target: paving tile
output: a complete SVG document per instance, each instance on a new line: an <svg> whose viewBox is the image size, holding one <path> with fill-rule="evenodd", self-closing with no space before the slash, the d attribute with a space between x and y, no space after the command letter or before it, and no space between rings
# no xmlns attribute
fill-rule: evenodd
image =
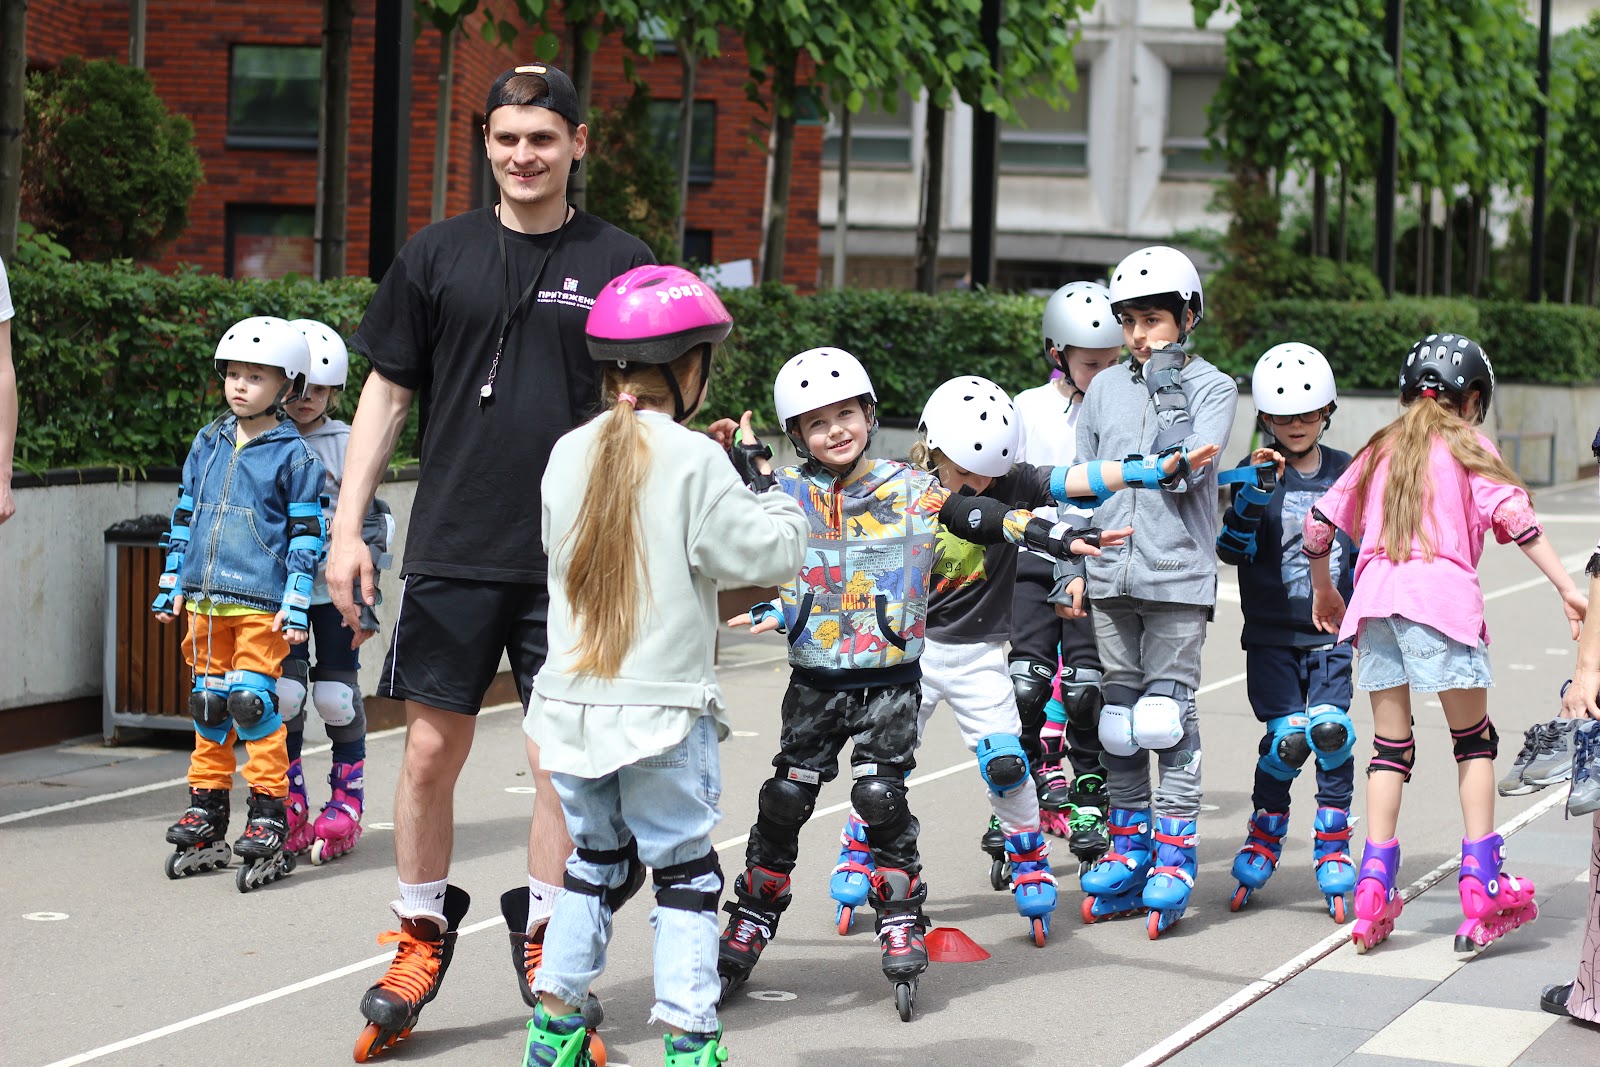
<svg viewBox="0 0 1600 1067"><path fill-rule="evenodd" d="M1430 1001L1532 1010L1537 1008L1538 992L1544 985L1563 980L1573 971L1583 934L1583 920L1553 915L1546 909L1535 922L1515 930L1468 962L1427 996Z"/></svg>
<svg viewBox="0 0 1600 1067"><path fill-rule="evenodd" d="M1380 975L1356 975L1345 972L1311 969L1295 977L1247 1009L1246 1013L1286 1024L1324 1025L1331 1019L1342 1025L1376 1032L1386 1026L1413 1004L1429 994L1437 985L1431 980Z"/></svg>
<svg viewBox="0 0 1600 1067"><path fill-rule="evenodd" d="M1551 1016L1554 1022L1514 1063L1518 1067L1591 1067L1600 1062L1600 1026L1589 1026L1567 1019Z"/></svg>
<svg viewBox="0 0 1600 1067"><path fill-rule="evenodd" d="M1424 1001L1416 1004L1359 1048L1362 1053L1478 1067L1509 1067L1557 1018L1544 1012Z"/></svg>
<svg viewBox="0 0 1600 1067"><path fill-rule="evenodd" d="M1461 1064L1465 1061L1433 1060L1420 1060L1410 1058L1362 1053L1355 1053L1337 1062L1339 1067L1439 1067L1440 1063L1451 1064Z"/></svg>
<svg viewBox="0 0 1600 1067"><path fill-rule="evenodd" d="M1333 1067L1373 1036L1372 1030L1341 1026L1331 1026L1323 1022L1304 1023L1258 1018L1254 1007L1235 1017L1165 1062L1172 1067L1237 1067L1242 1063L1261 1062L1268 1048L1293 1049L1292 1061L1296 1067Z"/></svg>
<svg viewBox="0 0 1600 1067"><path fill-rule="evenodd" d="M1459 968L1460 962L1453 950L1452 933L1457 919L1444 928L1419 929L1415 924L1407 925L1413 910L1409 905L1399 920L1401 925L1386 941L1365 954L1358 954L1350 944L1342 947L1314 966L1311 970L1338 971L1361 975L1379 975L1391 977L1443 981ZM1440 920L1435 920L1430 926L1438 927Z"/></svg>

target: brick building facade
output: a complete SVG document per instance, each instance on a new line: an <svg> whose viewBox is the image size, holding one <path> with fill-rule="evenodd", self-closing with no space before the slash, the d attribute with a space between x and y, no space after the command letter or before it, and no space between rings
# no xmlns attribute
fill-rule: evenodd
<svg viewBox="0 0 1600 1067"><path fill-rule="evenodd" d="M268 274L311 270L318 170L315 107L322 10L319 0L224 3L213 0L164 0L147 5L144 63L165 103L191 120L206 175L190 203L188 228L153 264L165 270L186 262L217 274ZM767 176L765 111L745 97L746 57L736 34L723 33L723 56L700 64L695 101L713 117L714 152L692 174L686 222L689 249L719 262L760 257ZM535 31L525 30L510 49L484 42L477 14L458 37L453 64L446 216L487 203L479 113L487 86L501 70L531 57ZM30 70L52 66L68 55L127 60L131 12L128 0L35 0L29 10L26 50ZM374 28L376 3L397 0L357 0L352 42L347 272L365 271L370 208ZM441 51L439 31L427 25L414 42L407 202L409 233L430 221ZM798 127L786 245L785 281L809 291L819 277L817 209L821 176L821 127ZM620 42L607 38L594 60L593 108L617 105L630 94ZM676 55L635 61L635 71L657 102L677 102L682 81Z"/></svg>

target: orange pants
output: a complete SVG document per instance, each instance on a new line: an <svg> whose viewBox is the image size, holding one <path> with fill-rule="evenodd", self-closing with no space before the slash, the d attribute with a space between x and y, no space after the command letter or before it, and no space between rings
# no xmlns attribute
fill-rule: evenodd
<svg viewBox="0 0 1600 1067"><path fill-rule="evenodd" d="M184 644L184 656L197 678L209 679L212 688L221 688L221 678L228 670L246 670L277 678L289 647L281 632L271 630L274 614L262 612L239 615L211 615L195 612L189 614L190 628ZM288 794L286 730L282 725L263 738L245 741L247 760L240 772L251 789L281 798ZM230 789L237 761L233 747L238 735L231 728L225 741L216 742L196 732L188 780L192 788Z"/></svg>

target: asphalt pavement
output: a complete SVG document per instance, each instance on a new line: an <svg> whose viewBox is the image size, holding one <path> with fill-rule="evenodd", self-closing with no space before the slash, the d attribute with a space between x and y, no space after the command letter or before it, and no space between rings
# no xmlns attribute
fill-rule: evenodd
<svg viewBox="0 0 1600 1067"><path fill-rule="evenodd" d="M1241 913L1229 912L1231 859L1243 840L1259 729L1245 698L1237 591L1226 571L1199 698L1205 759L1199 878L1187 917L1153 942L1140 918L1083 925L1075 866L1064 846L1056 849L1062 901L1047 946L1035 948L1008 895L991 890L978 839L988 819L982 784L946 710L936 714L912 781L934 926L957 927L991 953L985 962L935 964L922 980L912 1023L899 1021L866 915L849 936L838 936L827 885L847 798L847 782L830 784L803 836L794 903L751 981L721 1011L732 1064L960 1067L995 1063L1260 1063L1600 1064L1600 1031L1537 1012L1539 984L1571 979L1581 939L1588 824L1562 820L1556 789L1499 802L1497 821L1511 833L1508 870L1535 878L1545 916L1464 964L1447 951L1458 914L1453 867L1461 832L1449 735L1435 701L1416 700L1418 763L1400 823L1411 902L1391 943L1357 958L1328 914L1310 868L1311 775L1303 775L1282 867ZM369 740L367 833L351 855L241 896L230 871L168 881L163 832L185 806L186 738L107 750L94 739L0 758L0 926L7 948L0 966L0 1065L345 1064L364 1022L356 1007L391 955L375 938L395 924L386 906L395 891L388 821L403 738L392 730ZM456 797L455 882L474 896L446 983L413 1036L378 1062L465 1065L520 1063L526 1012L515 989L498 894L522 882L531 791L515 707L487 712ZM1556 596L1516 549L1490 544L1483 565L1495 683L1489 705L1503 737L1499 769L1509 765L1525 726L1552 715L1575 654ZM786 672L780 638L726 640L720 670L737 731L722 747L725 817L715 837L727 872L738 869L760 782L769 775ZM660 1031L647 1023L652 994L647 895L620 911L601 994L611 1065L660 1063ZM1537 494L1550 537L1575 574L1588 558L1600 520L1588 482ZM315 724L308 733L307 781L321 783L329 762ZM1364 763L1371 718L1359 694L1352 715L1364 736L1356 754Z"/></svg>

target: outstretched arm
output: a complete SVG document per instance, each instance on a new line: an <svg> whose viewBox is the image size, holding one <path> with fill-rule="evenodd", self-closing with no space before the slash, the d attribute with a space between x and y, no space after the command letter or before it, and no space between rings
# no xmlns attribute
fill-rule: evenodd
<svg viewBox="0 0 1600 1067"><path fill-rule="evenodd" d="M952 532L965 540L984 545L1006 542L1035 549L1057 559L1065 559L1075 555L1100 555L1100 546L1121 543L1133 531L1126 529L1109 531L1092 528L1079 529L1064 521L1052 523L1035 516L1029 511L1012 509L1002 502L991 498L967 494L949 494L938 512L940 522Z"/></svg>
<svg viewBox="0 0 1600 1067"><path fill-rule="evenodd" d="M1050 481L1051 496L1058 502L1093 508L1109 499L1112 494L1126 488L1173 488L1179 479L1211 462L1220 451L1216 445L1204 444L1191 451L1180 445L1155 454L1132 457L1123 461L1092 460L1053 469Z"/></svg>

